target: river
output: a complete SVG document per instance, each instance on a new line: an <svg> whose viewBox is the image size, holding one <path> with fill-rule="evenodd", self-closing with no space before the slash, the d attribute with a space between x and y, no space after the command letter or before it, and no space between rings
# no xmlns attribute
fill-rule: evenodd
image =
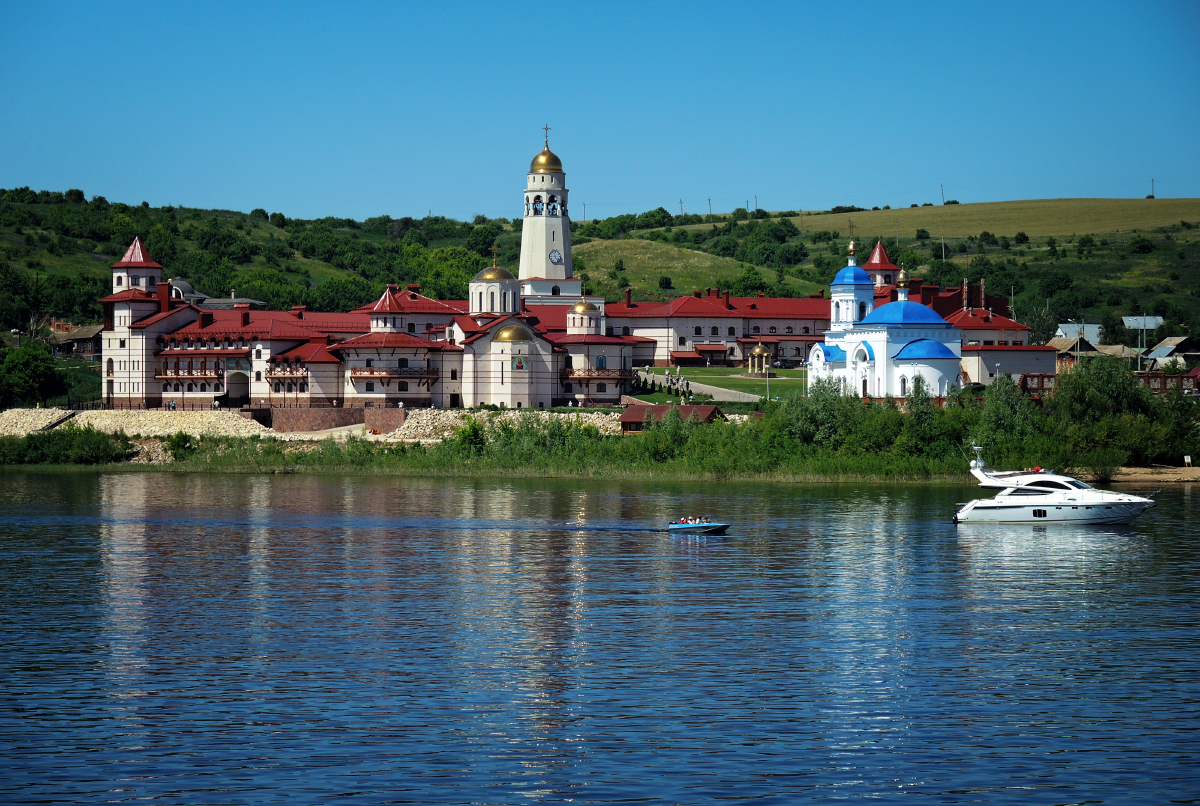
<svg viewBox="0 0 1200 806"><path fill-rule="evenodd" d="M955 527L952 504L977 496L977 488L945 486L706 484L69 472L4 474L0 506L2 678L0 802L318 803L729 802L784 803L855 800L972 804L1163 803L1200 796L1197 738L1200 710L1198 487L1176 486L1133 527ZM676 538L658 530L667 518L689 513L718 515L737 524L727 538Z"/></svg>

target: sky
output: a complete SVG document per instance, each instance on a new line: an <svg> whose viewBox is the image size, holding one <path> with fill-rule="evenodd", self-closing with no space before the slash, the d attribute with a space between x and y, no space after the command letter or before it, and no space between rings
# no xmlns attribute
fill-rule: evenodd
<svg viewBox="0 0 1200 806"><path fill-rule="evenodd" d="M941 194L964 203L1032 198L1145 196L1153 177L1158 197L1200 197L1200 2L814 3L278 3L28 3L0 0L0 188L78 189L116 201L248 211L259 207L297 217L520 216L526 172L549 124L551 148L564 160L573 218L600 218L662 206L673 212L719 212L754 203L770 211L941 202Z"/></svg>

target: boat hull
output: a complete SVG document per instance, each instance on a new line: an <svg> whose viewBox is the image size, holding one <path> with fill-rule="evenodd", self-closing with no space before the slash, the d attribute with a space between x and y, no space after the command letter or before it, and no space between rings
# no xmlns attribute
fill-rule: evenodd
<svg viewBox="0 0 1200 806"><path fill-rule="evenodd" d="M1152 506L1154 502L1124 502L1081 504L1025 504L995 503L993 499L984 499L969 503L958 510L953 521L960 524L981 523L1027 523L1036 524L1059 523L1082 524L1130 524Z"/></svg>
<svg viewBox="0 0 1200 806"><path fill-rule="evenodd" d="M713 523L706 524L668 524L668 531L672 533L687 534L710 535L724 535L731 524Z"/></svg>

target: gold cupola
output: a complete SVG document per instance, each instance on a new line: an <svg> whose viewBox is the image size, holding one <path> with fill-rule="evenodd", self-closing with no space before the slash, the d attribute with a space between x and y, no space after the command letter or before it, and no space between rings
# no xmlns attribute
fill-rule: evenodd
<svg viewBox="0 0 1200 806"><path fill-rule="evenodd" d="M574 305L571 309L572 313L597 313L601 310L592 302L584 300Z"/></svg>
<svg viewBox="0 0 1200 806"><path fill-rule="evenodd" d="M546 174L551 173L560 173L564 172L562 163L559 157L549 149L547 140L544 148L532 161L530 169L530 173Z"/></svg>
<svg viewBox="0 0 1200 806"><path fill-rule="evenodd" d="M494 337L494 341L505 342L529 342L533 341L532 335L524 327L514 324L503 327Z"/></svg>

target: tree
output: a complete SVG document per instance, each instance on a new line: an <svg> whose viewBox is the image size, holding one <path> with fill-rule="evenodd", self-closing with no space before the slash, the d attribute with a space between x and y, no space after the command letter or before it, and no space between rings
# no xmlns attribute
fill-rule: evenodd
<svg viewBox="0 0 1200 806"><path fill-rule="evenodd" d="M1136 379L1130 367L1124 362L1108 356L1082 358L1077 366L1059 376L1054 391L1046 403L1046 411L1066 423L1094 423L1106 418L1127 415L1149 415L1154 405L1153 394Z"/></svg>
<svg viewBox="0 0 1200 806"><path fill-rule="evenodd" d="M931 237L930 233L927 229L923 228L918 228L915 235L916 239L921 240L927 240Z"/></svg>
<svg viewBox="0 0 1200 806"><path fill-rule="evenodd" d="M269 220L272 225L278 228L282 229L287 225L287 221L283 213L275 212L270 214Z"/></svg>
<svg viewBox="0 0 1200 806"><path fill-rule="evenodd" d="M268 221L269 217L267 213L264 209L260 208L256 208L250 212L250 217L252 218L259 219L263 221Z"/></svg>
<svg viewBox="0 0 1200 806"><path fill-rule="evenodd" d="M1025 449L1036 435L1033 410L1030 402L1021 392L1009 374L1003 373L984 391L984 405L976 425L970 432L973 443L984 448L993 464L998 467L1013 463L1021 464Z"/></svg>
<svg viewBox="0 0 1200 806"><path fill-rule="evenodd" d="M1027 234L1023 232L1017 232L1013 239L1016 244L1020 245L1029 244L1029 238Z"/></svg>
<svg viewBox="0 0 1200 806"><path fill-rule="evenodd" d="M19 348L0 352L0 403L7 404L38 401L60 394L65 387L55 370L50 348L41 342L27 340Z"/></svg>
<svg viewBox="0 0 1200 806"><path fill-rule="evenodd" d="M767 292L769 286L758 270L749 265L744 265L741 272L733 281L730 286L731 293L736 296L755 296L760 292Z"/></svg>
<svg viewBox="0 0 1200 806"><path fill-rule="evenodd" d="M1024 322L1030 329L1029 341L1033 345L1045 345L1050 339L1054 338L1058 325L1055 315L1047 305L1041 309L1036 308L1024 317Z"/></svg>
<svg viewBox="0 0 1200 806"><path fill-rule="evenodd" d="M466 248L485 256L489 254L491 248L500 234L500 228L494 225L485 223L474 227L467 238Z"/></svg>
<svg viewBox="0 0 1200 806"><path fill-rule="evenodd" d="M673 288L672 280L669 276L663 275L658 280L658 287L664 290L668 290Z"/></svg>
<svg viewBox="0 0 1200 806"><path fill-rule="evenodd" d="M1155 247L1153 242L1141 234L1136 234L1129 242L1129 247L1131 251L1141 254L1148 254L1153 251Z"/></svg>
<svg viewBox="0 0 1200 806"><path fill-rule="evenodd" d="M622 258L618 258L614 264L613 271L618 272L623 272L626 270L624 262Z"/></svg>
<svg viewBox="0 0 1200 806"><path fill-rule="evenodd" d="M69 189L65 194L66 201L75 204L85 203L86 199L84 192L79 189Z"/></svg>

